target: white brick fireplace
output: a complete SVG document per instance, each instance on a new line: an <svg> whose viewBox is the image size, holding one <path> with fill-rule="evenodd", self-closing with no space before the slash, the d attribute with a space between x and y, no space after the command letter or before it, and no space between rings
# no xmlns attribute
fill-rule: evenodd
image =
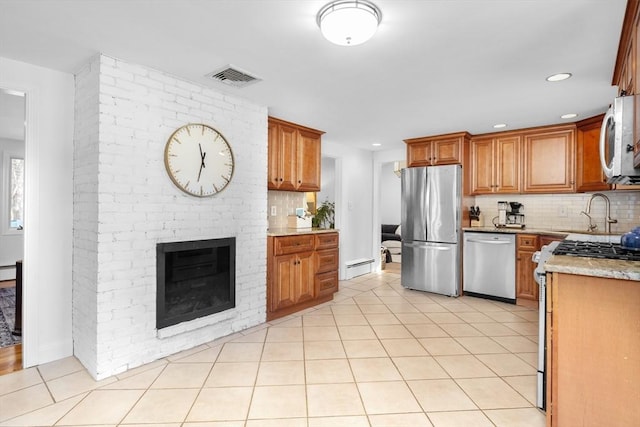
<svg viewBox="0 0 640 427"><path fill-rule="evenodd" d="M74 170L73 327L74 353L96 379L100 379L255 325L265 321L267 198L266 176L267 164L267 108L151 69L99 55L76 75ZM157 330L156 323L156 243L223 238L236 237L236 308ZM205 123L217 129L230 143L235 159L234 179L222 193L209 198L198 198L187 195L174 186L164 169L163 154L166 141L175 129L187 123Z"/></svg>

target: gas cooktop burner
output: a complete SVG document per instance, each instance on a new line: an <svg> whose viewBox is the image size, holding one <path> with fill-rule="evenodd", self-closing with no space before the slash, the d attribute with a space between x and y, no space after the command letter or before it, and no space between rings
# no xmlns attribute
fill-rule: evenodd
<svg viewBox="0 0 640 427"><path fill-rule="evenodd" d="M611 259L635 261L640 261L640 251L624 248L617 243L563 240L556 248L553 252L554 255L562 255L582 257L588 257L606 259Z"/></svg>

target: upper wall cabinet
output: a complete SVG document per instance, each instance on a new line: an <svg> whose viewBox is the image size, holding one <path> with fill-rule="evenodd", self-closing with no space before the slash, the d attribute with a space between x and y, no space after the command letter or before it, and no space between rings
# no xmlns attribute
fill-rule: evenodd
<svg viewBox="0 0 640 427"><path fill-rule="evenodd" d="M488 135L471 139L471 161L469 166L471 170L471 194L517 193L521 191L520 166L520 153L522 137L518 134L497 134L492 136Z"/></svg>
<svg viewBox="0 0 640 427"><path fill-rule="evenodd" d="M573 124L564 126L554 126L533 130L524 134L523 153L523 193L548 193L575 192L574 166L575 138L576 128Z"/></svg>
<svg viewBox="0 0 640 427"><path fill-rule="evenodd" d="M278 119L269 117L268 122L268 189L273 190L311 192L320 191L321 179L321 136L324 132L298 125Z"/></svg>
<svg viewBox="0 0 640 427"><path fill-rule="evenodd" d="M604 174L600 163L599 148L599 140L603 115L599 115L576 123L577 127L576 154L576 192L583 192L608 190L612 187L606 183L606 178Z"/></svg>
<svg viewBox="0 0 640 427"><path fill-rule="evenodd" d="M470 136L467 132L457 133L437 136L408 139L404 141L407 145L407 161L408 167L429 166L455 164L465 164L465 158L468 154L468 147Z"/></svg>

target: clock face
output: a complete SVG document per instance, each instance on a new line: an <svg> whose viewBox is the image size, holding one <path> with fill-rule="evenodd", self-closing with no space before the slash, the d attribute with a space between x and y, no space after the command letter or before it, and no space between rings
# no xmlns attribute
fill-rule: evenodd
<svg viewBox="0 0 640 427"><path fill-rule="evenodd" d="M234 169L234 163L233 154L229 145L223 136L217 131L211 127L203 124L188 124L177 129L170 137L165 147L164 159L167 171L174 184L183 191L194 196L203 197L211 196L223 190L230 183Z"/></svg>

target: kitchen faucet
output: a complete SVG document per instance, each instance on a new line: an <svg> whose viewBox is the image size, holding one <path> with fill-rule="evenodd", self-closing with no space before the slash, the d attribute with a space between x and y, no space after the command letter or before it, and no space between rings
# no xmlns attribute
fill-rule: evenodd
<svg viewBox="0 0 640 427"><path fill-rule="evenodd" d="M589 227L588 225L589 232L593 232L597 229L597 225L592 223L592 219L590 215L592 201L597 197L601 197L605 202L605 216L604 220L605 224L605 232L610 234L611 230L611 223L617 223L617 219L612 219L610 215L610 202L609 198L605 195L601 193L593 193L589 200L587 204L586 211L582 211L581 213L587 216L589 220Z"/></svg>

